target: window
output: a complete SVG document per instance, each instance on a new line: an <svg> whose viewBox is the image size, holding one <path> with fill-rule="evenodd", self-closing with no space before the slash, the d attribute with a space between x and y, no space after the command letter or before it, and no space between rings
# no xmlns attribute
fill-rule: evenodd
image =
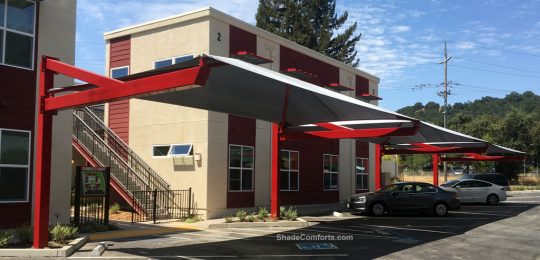
<svg viewBox="0 0 540 260"><path fill-rule="evenodd" d="M156 69L168 66L179 63L189 60L193 58L193 55L184 55L186 56L182 56L160 60L154 62L154 68Z"/></svg>
<svg viewBox="0 0 540 260"><path fill-rule="evenodd" d="M34 1L20 0L0 0L0 63L13 66L32 69L33 68L34 44L34 35L36 6Z"/></svg>
<svg viewBox="0 0 540 260"><path fill-rule="evenodd" d="M154 145L152 149L152 153L153 157L164 157L181 156L185 156L192 155L192 149L193 145L191 144L174 144L170 145Z"/></svg>
<svg viewBox="0 0 540 260"><path fill-rule="evenodd" d="M430 193L437 192L437 188L430 184L416 184L416 192L419 193Z"/></svg>
<svg viewBox="0 0 540 260"><path fill-rule="evenodd" d="M118 78L123 77L129 75L129 67L127 66L122 67L112 68L110 74L112 78Z"/></svg>
<svg viewBox="0 0 540 260"><path fill-rule="evenodd" d="M280 190L285 191L299 191L299 151L281 150L280 155Z"/></svg>
<svg viewBox="0 0 540 260"><path fill-rule="evenodd" d="M229 186L228 191L253 191L253 183L254 161L254 148L250 146L234 145L230 144L229 147Z"/></svg>
<svg viewBox="0 0 540 260"><path fill-rule="evenodd" d="M323 154L323 189L328 190L334 190L339 188L339 166L338 162L340 158L336 155Z"/></svg>
<svg viewBox="0 0 540 260"><path fill-rule="evenodd" d="M4 129L0 129L0 202L24 202L28 201L30 152L30 131L25 131Z"/></svg>
<svg viewBox="0 0 540 260"><path fill-rule="evenodd" d="M355 167L356 179L356 190L367 190L369 189L368 182L368 172L369 163L368 158L358 158L357 156L356 161Z"/></svg>

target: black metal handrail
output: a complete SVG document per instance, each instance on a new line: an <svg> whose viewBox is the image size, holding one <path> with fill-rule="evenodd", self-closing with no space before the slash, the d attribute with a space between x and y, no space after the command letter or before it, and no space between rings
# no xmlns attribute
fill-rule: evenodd
<svg viewBox="0 0 540 260"><path fill-rule="evenodd" d="M74 112L73 135L81 146L88 151L89 154L102 166L111 168L111 175L124 189L128 194L132 195L135 190L145 190L151 187L145 179L135 173L135 172L109 145L76 114Z"/></svg>
<svg viewBox="0 0 540 260"><path fill-rule="evenodd" d="M102 136L102 137L115 152L120 155L131 168L135 169L137 174L143 175L149 182L150 190L156 189L161 190L168 190L171 186L140 157L119 137L108 127L88 108L79 108L73 112L78 115L80 119L92 128L92 130L98 130Z"/></svg>

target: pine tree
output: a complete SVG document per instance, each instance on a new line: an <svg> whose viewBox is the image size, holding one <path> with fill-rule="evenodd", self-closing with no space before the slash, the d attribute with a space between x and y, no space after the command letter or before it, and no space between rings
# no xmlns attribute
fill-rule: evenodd
<svg viewBox="0 0 540 260"><path fill-rule="evenodd" d="M256 16L257 26L265 30L283 37L335 59L356 67L359 61L355 47L360 39L361 35L355 35L357 24L356 22L344 30L340 33L337 32L345 23L349 17L347 11L338 17L335 10L336 4L336 0L260 0L258 10Z"/></svg>

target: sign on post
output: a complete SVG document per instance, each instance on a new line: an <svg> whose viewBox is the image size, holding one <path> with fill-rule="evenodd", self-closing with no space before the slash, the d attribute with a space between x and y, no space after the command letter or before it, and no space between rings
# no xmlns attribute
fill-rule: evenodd
<svg viewBox="0 0 540 260"><path fill-rule="evenodd" d="M100 223L108 225L109 219L109 207L110 167L89 167L77 166L76 177L75 175L74 219L74 223L78 225L79 224L88 222L93 223Z"/></svg>

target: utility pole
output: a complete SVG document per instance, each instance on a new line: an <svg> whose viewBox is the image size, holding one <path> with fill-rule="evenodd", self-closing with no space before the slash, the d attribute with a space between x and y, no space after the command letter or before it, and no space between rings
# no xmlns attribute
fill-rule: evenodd
<svg viewBox="0 0 540 260"><path fill-rule="evenodd" d="M445 40L444 45L444 59L441 63L440 61L439 64L444 64L444 80L443 84L444 88L443 95L444 100L443 117L443 127L447 129L447 113L448 95L448 91L447 70L447 65L448 61L453 57L447 57L447 44ZM448 179L447 166L446 162L443 162L444 182L447 182ZM446 154L443 154L443 157L446 157Z"/></svg>

